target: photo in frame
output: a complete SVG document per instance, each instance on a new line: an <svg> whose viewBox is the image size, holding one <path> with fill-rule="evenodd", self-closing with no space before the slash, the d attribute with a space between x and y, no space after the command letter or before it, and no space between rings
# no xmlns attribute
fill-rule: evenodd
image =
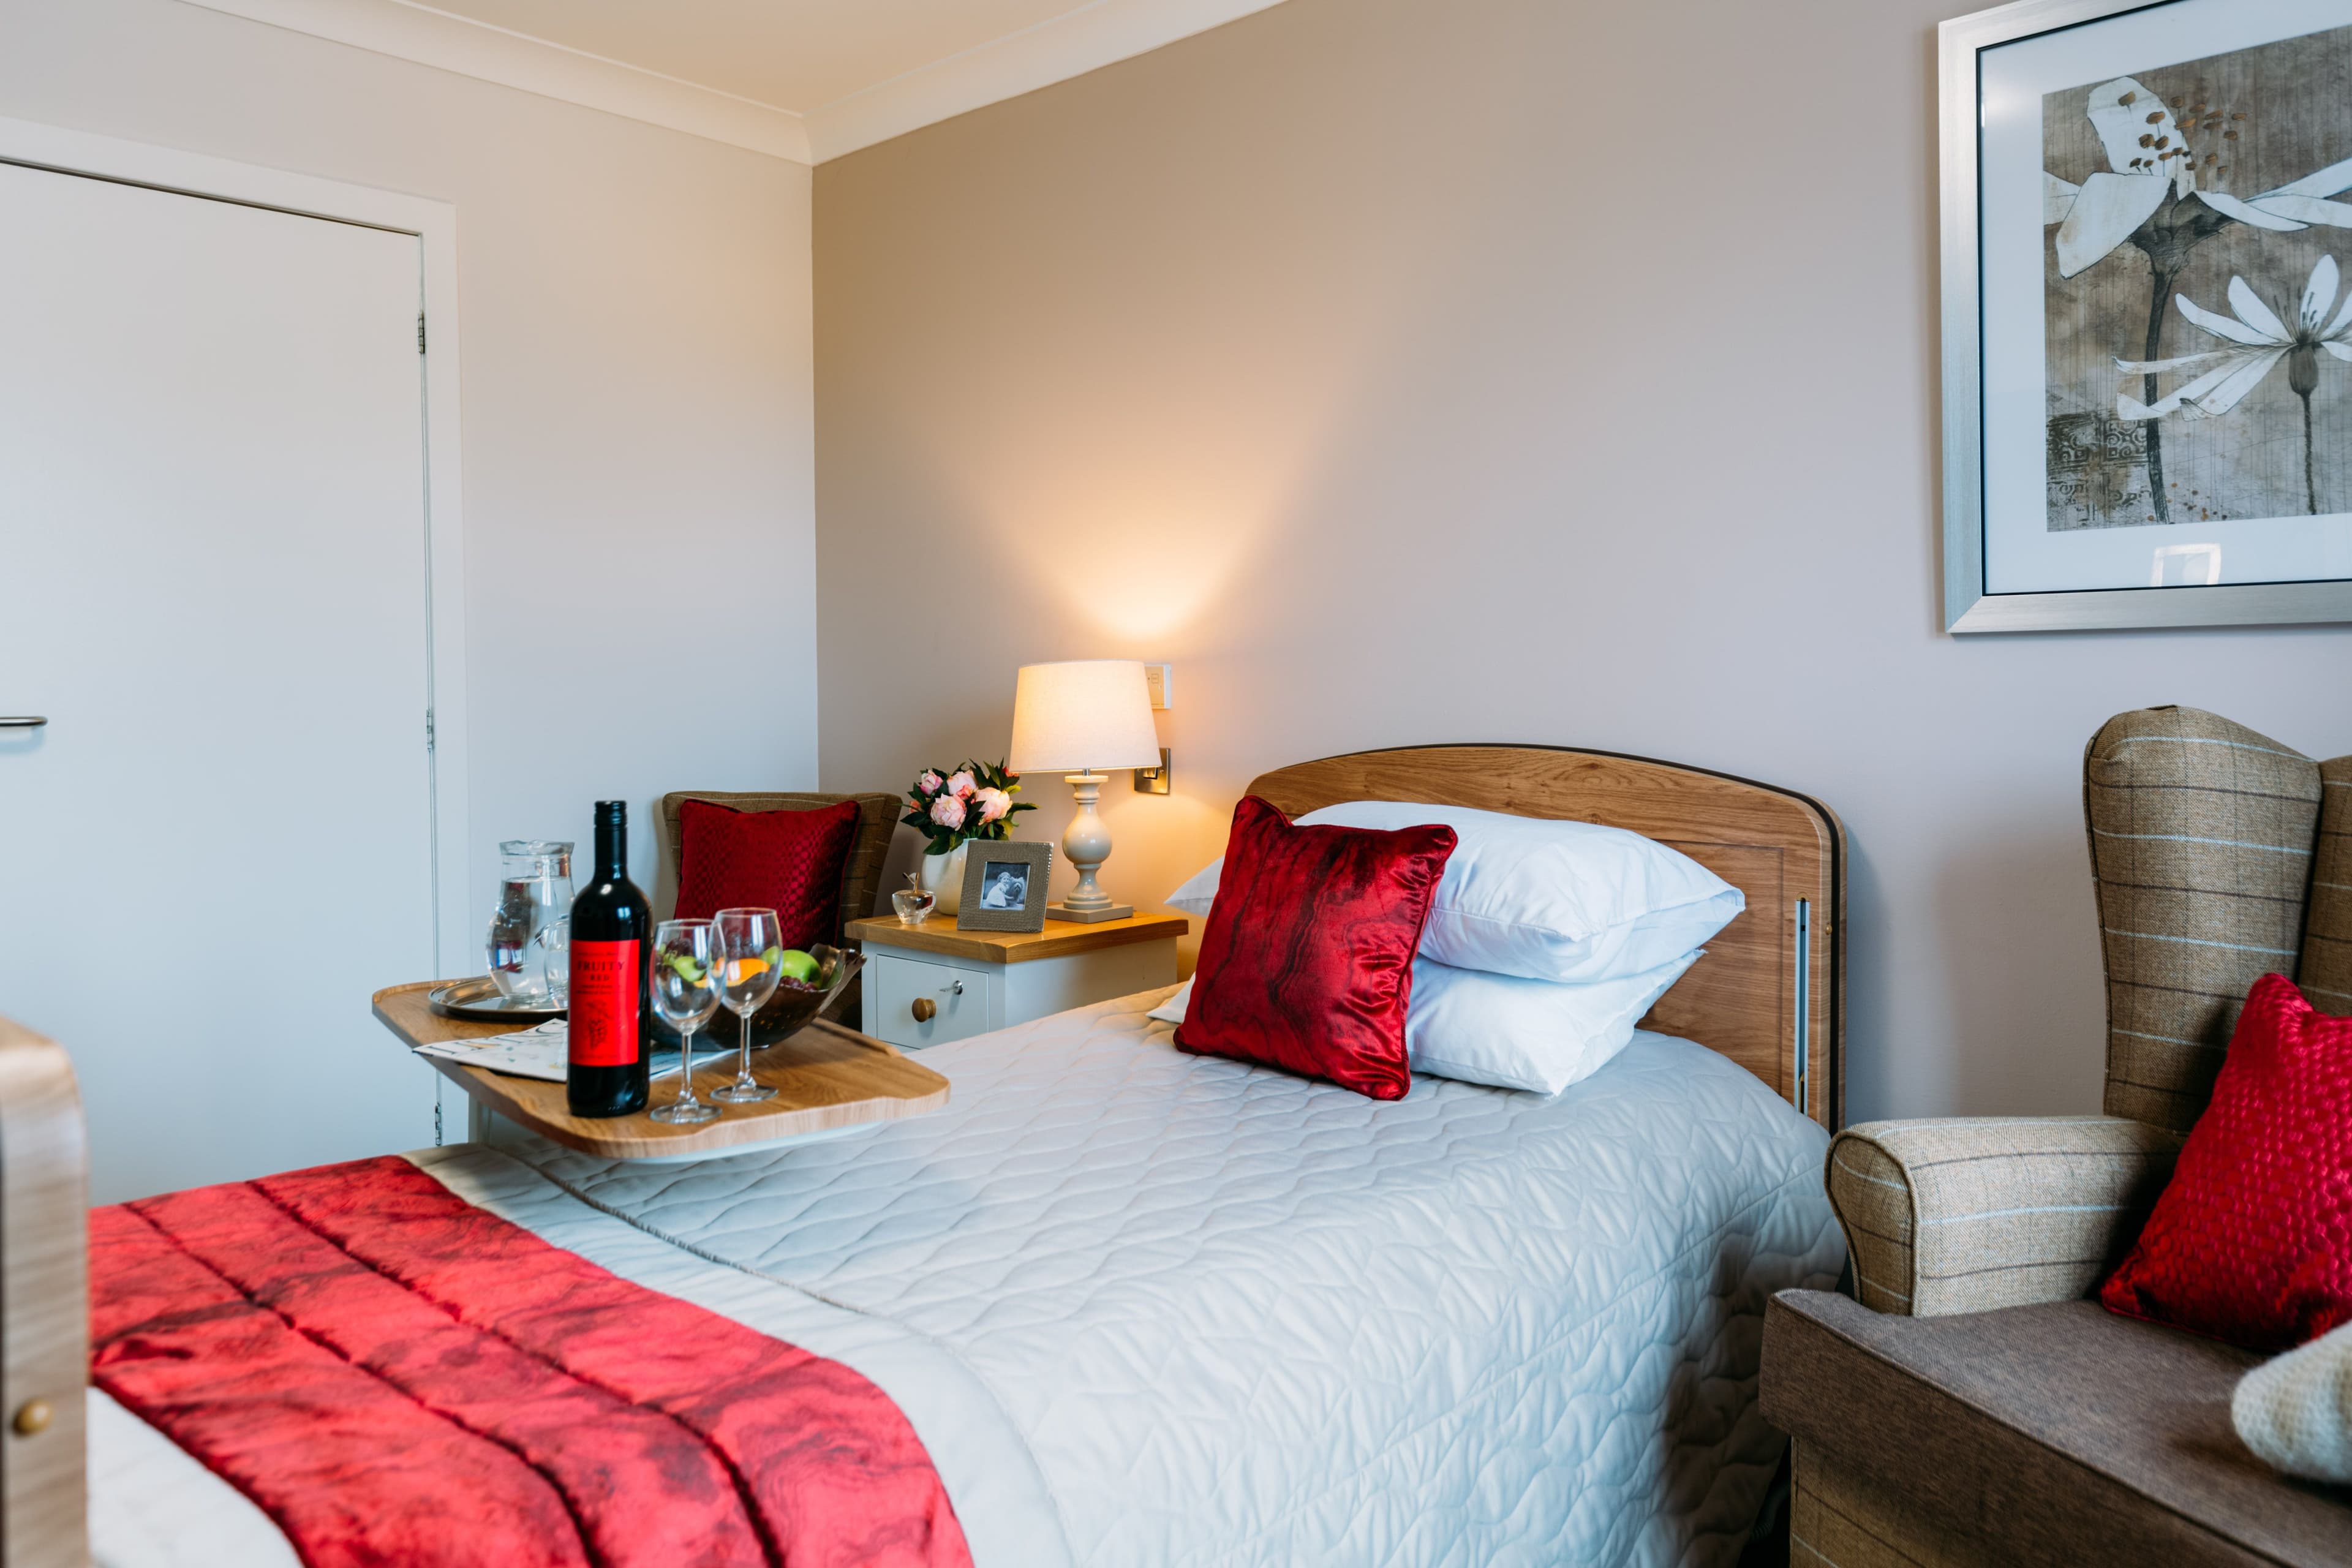
<svg viewBox="0 0 2352 1568"><path fill-rule="evenodd" d="M1050 844L1002 840L971 842L968 847L956 923L959 930L1013 932L1039 932L1045 923L1053 847Z"/></svg>
<svg viewBox="0 0 2352 1568"><path fill-rule="evenodd" d="M2026 0L1941 26L1946 626L1955 632L2352 620L2352 198L2351 0Z"/></svg>

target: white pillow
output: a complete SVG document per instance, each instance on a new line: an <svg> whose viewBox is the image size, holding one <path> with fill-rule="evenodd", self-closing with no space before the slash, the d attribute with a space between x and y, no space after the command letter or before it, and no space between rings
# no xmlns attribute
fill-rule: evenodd
<svg viewBox="0 0 2352 1568"><path fill-rule="evenodd" d="M1590 1076L1626 1047L1640 1019L1701 955L1694 952L1649 973L1606 982L1570 985L1457 968L1416 957L1405 1037L1412 1072L1551 1095ZM1148 1016L1181 1025L1194 983L1189 980Z"/></svg>
<svg viewBox="0 0 2352 1568"><path fill-rule="evenodd" d="M1744 895L1691 858L1655 840L1619 828L1446 806L1388 802L1352 802L1324 808L1296 819L1300 826L1329 825L1388 830L1437 822L1454 827L1458 837L1423 929L1420 954L1454 967L1558 983L1588 983L1643 974L1698 949L1744 909ZM1213 903L1223 865L1221 858L1190 879L1165 901L1188 913L1206 917Z"/></svg>

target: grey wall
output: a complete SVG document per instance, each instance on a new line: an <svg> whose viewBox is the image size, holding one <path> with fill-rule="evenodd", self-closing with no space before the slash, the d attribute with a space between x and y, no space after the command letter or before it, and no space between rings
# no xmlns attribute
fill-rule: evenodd
<svg viewBox="0 0 2352 1568"><path fill-rule="evenodd" d="M824 788L898 787L923 763L1003 752L1018 662L1118 655L1174 661L1176 797L1108 793L1113 890L1150 902L1220 849L1229 805L1256 771L1319 754L1397 743L1497 740L1592 746L1682 761L1795 786L1840 810L1852 835L1850 1114L2095 1109L2103 1010L2078 789L2081 746L2110 712L2165 701L2210 707L2319 755L2352 751L2351 637L2338 629L1951 639L1937 631L1934 23L1969 6L1899 0L1601 5L1536 0L1294 0L1213 33L820 166L815 177L819 623ZM1041 779L1025 835L1058 837L1067 791Z"/></svg>
<svg viewBox="0 0 2352 1568"><path fill-rule="evenodd" d="M814 782L812 386L808 169L719 144L168 0L0 0L0 114L447 200L457 213L474 903L486 916L501 837L589 838L590 802L616 795L633 802L637 879L656 886L655 807L662 792L681 787L809 788ZM721 647L740 656L751 721L655 733L652 700L679 681L678 654Z"/></svg>

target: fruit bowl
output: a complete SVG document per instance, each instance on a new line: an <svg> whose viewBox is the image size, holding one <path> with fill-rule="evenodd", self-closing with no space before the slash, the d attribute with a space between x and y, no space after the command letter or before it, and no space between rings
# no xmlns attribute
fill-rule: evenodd
<svg viewBox="0 0 2352 1568"><path fill-rule="evenodd" d="M812 943L806 950L818 965L814 979L803 983L786 976L780 979L774 994L751 1018L751 1042L754 1049L765 1048L791 1037L832 1005L850 980L859 973L865 960L862 952L847 952L821 943ZM725 1028L726 1016L714 1022L713 1039L731 1045L732 1029Z"/></svg>

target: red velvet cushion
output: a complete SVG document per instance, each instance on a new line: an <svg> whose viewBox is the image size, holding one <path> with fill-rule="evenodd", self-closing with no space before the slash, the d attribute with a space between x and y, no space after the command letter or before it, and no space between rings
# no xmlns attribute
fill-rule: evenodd
<svg viewBox="0 0 2352 1568"><path fill-rule="evenodd" d="M1235 808L1219 889L1205 926L1191 1002L1175 1038L1181 1050L1273 1065L1329 1081L1380 1100L1402 1098L1410 1085L1405 1035L1413 957L1432 900L1457 837L1452 828L1438 825L1385 831L1333 826L1295 826L1272 805L1251 795Z"/></svg>
<svg viewBox="0 0 2352 1568"><path fill-rule="evenodd" d="M2257 981L2248 996L2209 1106L2188 1137L2174 1173L2132 1250L2100 1293L2108 1310L2258 1350L2286 1350L2352 1321L2352 1019L2318 1014L2287 978L2273 973Z"/></svg>
<svg viewBox="0 0 2352 1568"><path fill-rule="evenodd" d="M837 942L841 881L858 824L859 809L854 800L809 810L744 812L713 803L690 800L682 804L679 883L675 916L681 919L708 918L725 907L767 907L778 911L783 947L805 949L811 942Z"/></svg>

